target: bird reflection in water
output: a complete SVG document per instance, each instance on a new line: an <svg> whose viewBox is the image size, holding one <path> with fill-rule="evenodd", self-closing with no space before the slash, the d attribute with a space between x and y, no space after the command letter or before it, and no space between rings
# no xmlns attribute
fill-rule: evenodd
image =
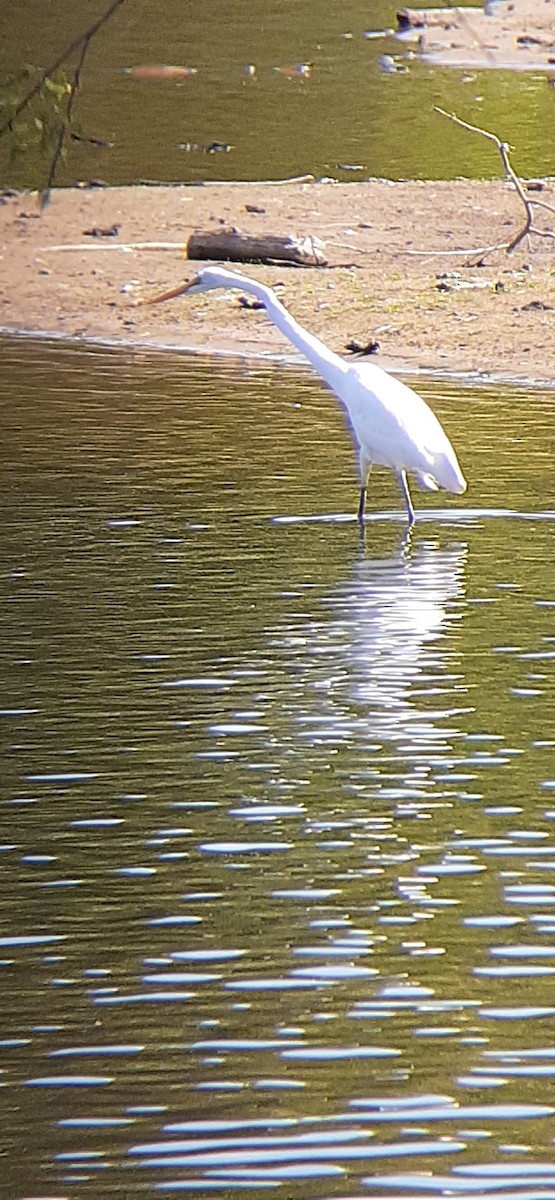
<svg viewBox="0 0 555 1200"><path fill-rule="evenodd" d="M460 655L454 639L454 626L462 614L467 543L457 542L445 548L426 540L411 548L404 538L391 555L377 558L360 555L349 578L321 598L322 616L315 615L288 623L272 635L273 651L285 660L280 699L296 732L292 744L315 765L329 764L339 749L350 749L347 761L341 753L341 767L350 778L379 776L382 782L392 742L404 761L400 770L406 787L408 773L421 788L430 774L430 757L448 749L444 722L460 712Z"/></svg>

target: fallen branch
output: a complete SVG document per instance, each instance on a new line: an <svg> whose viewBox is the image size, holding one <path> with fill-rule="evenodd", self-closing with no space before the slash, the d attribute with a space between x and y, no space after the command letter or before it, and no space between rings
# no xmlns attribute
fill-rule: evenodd
<svg viewBox="0 0 555 1200"><path fill-rule="evenodd" d="M183 242L147 242L120 243L116 242L104 243L100 242L90 243L59 244L42 247L41 253L50 252L62 252L66 251L77 252L117 251L130 252L138 250L172 251L177 250L182 256L184 247Z"/></svg>
<svg viewBox="0 0 555 1200"><path fill-rule="evenodd" d="M137 186L158 188L162 187L167 188L200 188L222 187L229 188L245 188L249 189L261 186L279 186L283 185L313 183L317 181L311 173L279 179L233 180L202 180L171 182L160 180L154 180L141 178L135 181Z"/></svg>
<svg viewBox="0 0 555 1200"><path fill-rule="evenodd" d="M228 187L242 187L253 188L259 186L272 186L311 183L315 182L315 177L311 174L305 174L303 175L288 177L281 179L262 179L250 181L248 180L206 180L199 184L196 182L189 185L186 184L182 186L192 186L215 187L219 186Z"/></svg>
<svg viewBox="0 0 555 1200"><path fill-rule="evenodd" d="M490 247L465 248L446 250L420 250L412 248L398 248L396 253L409 256L424 257L440 257L480 255L484 255L488 253L496 247L488 246Z"/></svg>
<svg viewBox="0 0 555 1200"><path fill-rule="evenodd" d="M555 231L541 230L534 226L534 217L533 206L536 202L542 207L548 207L545 203L529 200L525 193L523 185L513 168L509 159L510 145L502 141L494 134L463 120L453 113L448 112L435 104L434 110L461 127L469 131L477 133L487 138L495 144L500 154L506 176L514 187L525 211L525 217L524 224L510 241L498 243L485 250L475 250L474 254L480 254L482 258L495 250L504 250L508 254L512 253L524 238L530 234L534 234L541 237L555 238Z"/></svg>
<svg viewBox="0 0 555 1200"><path fill-rule="evenodd" d="M222 229L215 231L197 231L189 236L186 246L186 256L189 260L232 261L244 262L261 261L286 261L305 266L326 266L327 262L324 252L324 245L319 238L311 236L301 238L268 234L244 234L235 229Z"/></svg>
<svg viewBox="0 0 555 1200"><path fill-rule="evenodd" d="M136 251L177 251L183 257L194 260L258 261L264 260L285 261L307 266L321 266L328 265L323 252L324 247L320 239L313 237L297 238L273 235L243 235L235 231L224 230L202 234L198 232L190 236L187 243L152 241L122 243L117 241L57 244L42 247L41 253L64 252L91 253L113 251L128 253Z"/></svg>

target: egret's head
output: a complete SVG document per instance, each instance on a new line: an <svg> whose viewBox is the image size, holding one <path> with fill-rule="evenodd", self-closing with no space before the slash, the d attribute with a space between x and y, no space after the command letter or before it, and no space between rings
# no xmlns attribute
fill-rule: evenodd
<svg viewBox="0 0 555 1200"><path fill-rule="evenodd" d="M184 282L173 289L149 299L146 303L154 304L178 297L184 294L193 295L213 289L232 286L236 277L230 272L218 267L207 267L201 271L190 280Z"/></svg>

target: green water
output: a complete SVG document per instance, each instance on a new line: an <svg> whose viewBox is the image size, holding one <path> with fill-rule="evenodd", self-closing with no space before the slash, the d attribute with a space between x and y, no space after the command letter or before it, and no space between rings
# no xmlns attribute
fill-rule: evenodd
<svg viewBox="0 0 555 1200"><path fill-rule="evenodd" d="M422 1171L433 1193L475 1178L478 1191L493 1177L510 1194L553 1188L552 1040L555 910L553 494L549 446L553 394L541 390L453 387L420 379L418 386L445 423L470 483L465 498L415 494L418 522L407 541L396 486L386 472L372 477L365 546L357 538L354 456L340 410L312 377L293 369L2 341L1 687L0 1002L5 1196L132 1197L176 1192L305 1196L419 1195Z"/></svg>
<svg viewBox="0 0 555 1200"><path fill-rule="evenodd" d="M407 74L385 75L378 64L381 53L407 55L411 48L390 36L369 40L364 34L396 27L396 5L381 0L369 5L356 0L335 7L323 0L252 4L237 0L223 8L212 0L196 6L170 0L155 8L146 0L128 0L90 45L75 113L81 134L114 143L112 149L104 150L74 142L58 178L61 184L98 177L114 185L145 180L196 182L205 179L268 179L307 173L347 180L369 177L410 178L501 177L500 157L489 142L453 126L432 111L437 104L498 135L514 147L513 165L522 176L552 172L551 141L545 134L552 124L552 95L545 75L488 70L480 72L439 68L406 58ZM101 12L81 1L69 7L61 0L39 5L33 0L23 0L0 15L0 71L13 75L26 62L44 67ZM43 186L45 160L32 150L9 162L7 142L0 143L0 179L11 186ZM194 67L198 73L182 79L136 79L122 68L159 63ZM301 64L312 64L310 77L282 75L278 69ZM206 153L204 148L215 142L232 147L228 152ZM247 66L256 68L253 78L244 73Z"/></svg>

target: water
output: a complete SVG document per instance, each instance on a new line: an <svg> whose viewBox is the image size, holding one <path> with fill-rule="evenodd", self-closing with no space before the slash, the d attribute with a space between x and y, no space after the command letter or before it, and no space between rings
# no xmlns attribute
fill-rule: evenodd
<svg viewBox="0 0 555 1200"><path fill-rule="evenodd" d="M89 46L75 113L78 135L112 143L109 150L74 141L57 178L61 185L98 177L114 185L145 180L197 182L202 180L282 178L307 172L348 181L367 177L412 178L502 177L500 155L488 140L455 127L432 111L436 104L493 133L514 147L513 166L522 176L553 173L551 141L544 133L552 124L552 93L545 73L440 68L406 57L412 48L387 33L396 27L397 5L389 0L348 0L333 6L325 0L258 0L255 14L249 0L230 0L223 19L221 3L211 0L194 6L179 0L165 0L153 16L152 0L128 0ZM21 0L0 15L0 86L27 63L44 68L99 15L83 0L51 0L47 5ZM10 160L6 139L0 142L0 179L19 187L43 187L49 159L29 150ZM124 69L147 64L190 66L198 73L184 78L135 78ZM401 55L408 73L389 75L380 70L382 54ZM296 73L294 67L311 64L309 75ZM207 153L213 142L229 149ZM28 145L35 133L27 128L23 138ZM386 31L386 36L369 39L366 34ZM0 95L13 96L11 83Z"/></svg>
<svg viewBox="0 0 555 1200"><path fill-rule="evenodd" d="M2 341L3 479L2 542L0 984L4 1194L14 1200L213 1193L310 1197L442 1194L546 1197L555 1187L552 1102L555 893L554 659L550 392L418 383L450 431L469 481L468 495L458 499L415 494L420 521L407 541L396 486L386 472L372 478L365 549L357 536L354 457L339 408L310 375L289 368Z"/></svg>

